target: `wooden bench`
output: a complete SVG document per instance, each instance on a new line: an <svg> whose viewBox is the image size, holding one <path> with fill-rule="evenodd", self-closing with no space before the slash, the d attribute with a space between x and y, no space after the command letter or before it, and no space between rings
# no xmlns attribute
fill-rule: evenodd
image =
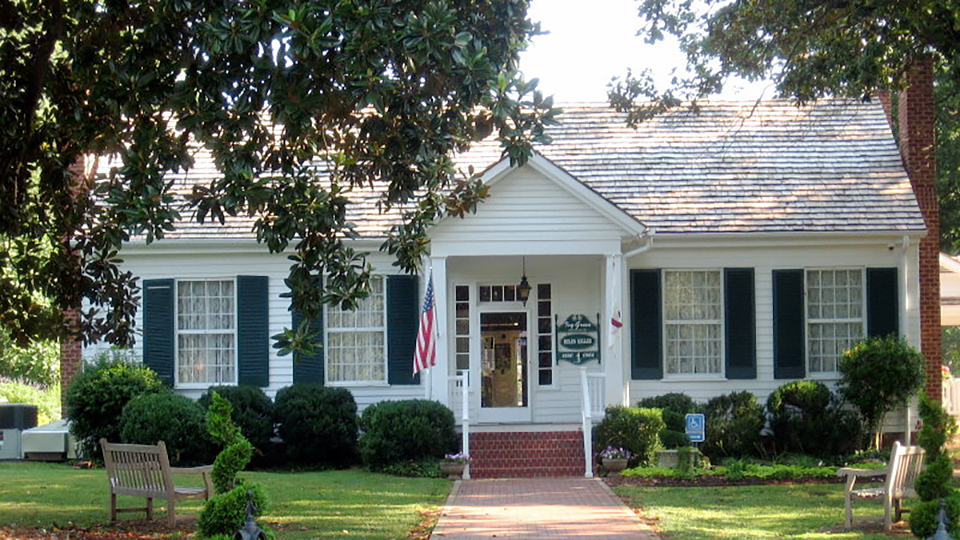
<svg viewBox="0 0 960 540"><path fill-rule="evenodd" d="M110 485L110 521L116 521L117 512L145 511L147 520L153 519L153 498L168 500L168 519L171 526L176 524L175 507L176 500L198 498L209 499L213 493L210 475L213 466L178 468L170 466L165 444L162 440L156 445L116 444L101 438L100 442ZM173 474L201 474L205 487L187 487L174 485ZM117 508L117 495L126 495L146 498L146 506L133 508Z"/></svg>
<svg viewBox="0 0 960 540"><path fill-rule="evenodd" d="M843 468L838 470L837 475L847 477L845 493L845 524L848 529L853 525L852 499L882 498L884 502L884 530L890 532L893 521L899 521L903 512L901 503L902 499L918 497L913 486L923 466L924 450L918 446L902 446L898 440L893 447L887 469L869 469ZM857 479L867 477L885 476L884 486L860 489L854 489Z"/></svg>

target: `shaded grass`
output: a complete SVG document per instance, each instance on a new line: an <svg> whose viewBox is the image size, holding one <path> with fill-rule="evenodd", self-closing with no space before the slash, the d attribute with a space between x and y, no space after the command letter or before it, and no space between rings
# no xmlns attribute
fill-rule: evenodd
<svg viewBox="0 0 960 540"><path fill-rule="evenodd" d="M421 512L433 510L443 503L451 485L447 480L398 478L359 470L283 473L273 472L248 472L240 475L264 486L270 505L259 521L279 530L277 535L285 540L303 540L321 537L344 537L366 539L384 539L403 538L417 525ZM0 464L0 524L27 527L63 526L71 522L82 528L108 523L109 494L105 470L82 470L59 464L7 462ZM195 519L203 501L190 500L177 503L177 518ZM143 506L143 499L120 497L119 506ZM166 516L165 501L156 501L155 518L162 519ZM176 478L181 485L197 485L197 477ZM121 520L140 519L143 513L119 515Z"/></svg>
<svg viewBox="0 0 960 540"><path fill-rule="evenodd" d="M656 519L665 539L676 540L710 540L734 538L747 538L760 540L786 537L811 540L876 540L894 537L902 539L913 538L902 534L886 535L881 532L882 503L875 501L856 501L854 509L856 531L846 531L843 527L844 515L843 484L798 484L700 488L620 487L614 489L631 507L642 510L643 516ZM865 521L871 525L864 528Z"/></svg>

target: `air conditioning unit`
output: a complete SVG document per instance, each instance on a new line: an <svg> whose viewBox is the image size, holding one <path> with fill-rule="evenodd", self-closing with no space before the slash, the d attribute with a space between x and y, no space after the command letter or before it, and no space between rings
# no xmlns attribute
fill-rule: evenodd
<svg viewBox="0 0 960 540"><path fill-rule="evenodd" d="M26 429L37 427L37 406L26 404L7 404L0 404L0 460L18 460L22 458L21 434Z"/></svg>
<svg viewBox="0 0 960 540"><path fill-rule="evenodd" d="M22 453L24 459L38 461L61 461L67 459L76 459L76 440L69 432L69 422L65 420L57 420L52 423L26 430L22 434Z"/></svg>

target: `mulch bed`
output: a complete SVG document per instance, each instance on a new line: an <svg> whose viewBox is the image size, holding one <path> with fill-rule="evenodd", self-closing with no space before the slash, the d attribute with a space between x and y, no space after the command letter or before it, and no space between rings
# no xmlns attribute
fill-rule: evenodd
<svg viewBox="0 0 960 540"><path fill-rule="evenodd" d="M819 484L842 483L844 479L840 477L832 478L817 478L778 480L774 479L744 478L740 480L730 480L722 476L700 476L688 479L676 478L657 478L617 475L604 476L604 481L612 487L706 487L768 485Z"/></svg>
<svg viewBox="0 0 960 540"><path fill-rule="evenodd" d="M156 520L148 521L143 519L118 521L117 523L87 528L80 528L73 524L57 525L47 528L0 526L0 538L14 540L125 540L136 539L157 540L173 538L194 538L195 520L187 518L179 518L176 527L169 526L165 520Z"/></svg>

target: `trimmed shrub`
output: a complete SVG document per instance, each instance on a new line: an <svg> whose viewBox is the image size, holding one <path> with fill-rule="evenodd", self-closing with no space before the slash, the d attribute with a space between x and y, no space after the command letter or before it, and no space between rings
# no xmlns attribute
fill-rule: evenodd
<svg viewBox="0 0 960 540"><path fill-rule="evenodd" d="M197 535L201 538L208 538L218 535L226 535L231 539L243 525L246 519L247 491L251 491L254 504L258 515L262 515L266 508L267 499L260 485L244 481L240 481L237 486L225 493L220 494L206 502L197 519Z"/></svg>
<svg viewBox="0 0 960 540"><path fill-rule="evenodd" d="M767 404L777 452L797 452L823 457L830 457L848 454L861 447L863 438L863 426L857 414L843 408L841 403L823 383L815 381L798 381L781 386L769 395Z"/></svg>
<svg viewBox="0 0 960 540"><path fill-rule="evenodd" d="M102 459L98 441L102 437L112 442L121 441L120 420L123 409L132 398L146 394L156 394L168 392L154 371L144 366L120 359L106 359L93 364L87 364L69 385L66 397L67 416L71 421L71 432L76 437L83 455L95 459Z"/></svg>
<svg viewBox="0 0 960 540"><path fill-rule="evenodd" d="M161 440L165 442L172 466L178 466L205 464L209 462L214 453L213 442L206 433L204 414L200 406L194 401L184 396L170 393L140 395L131 399L123 409L120 422L121 440L126 443L145 444L156 444Z"/></svg>
<svg viewBox="0 0 960 540"><path fill-rule="evenodd" d="M214 391L228 401L232 406L232 420L240 429L245 438L258 450L262 452L266 451L274 434L273 403L261 388L253 386L219 386L208 389L200 398L198 402L204 410L208 410L212 400L211 396Z"/></svg>
<svg viewBox="0 0 960 540"><path fill-rule="evenodd" d="M660 446L659 433L664 427L661 409L617 406L611 406L606 409L604 419L593 428L594 451L597 452L609 446L627 449L634 454L629 463L632 467L652 464L655 452Z"/></svg>
<svg viewBox="0 0 960 540"><path fill-rule="evenodd" d="M440 402L418 399L416 400L390 401L380 402L365 409L360 424L363 434L360 440L360 454L365 464L377 470L403 462L418 462L428 458L441 459L445 454L457 451L457 440L453 412Z"/></svg>
<svg viewBox="0 0 960 540"><path fill-rule="evenodd" d="M911 532L915 537L924 539L932 537L938 528L938 518L941 506L939 498L938 500L924 501L912 505L909 514L909 521ZM960 537L960 495L955 494L946 498L947 531L952 538Z"/></svg>
<svg viewBox="0 0 960 540"><path fill-rule="evenodd" d="M659 434L661 442L665 448L674 449L691 445L689 438L685 432L685 418L686 414L698 412L698 406L691 397L681 393L669 393L663 395L646 398L639 401L637 406L643 408L658 408L662 409L663 420L665 424L665 428Z"/></svg>
<svg viewBox="0 0 960 540"><path fill-rule="evenodd" d="M708 401L704 409L706 426L705 441L700 450L713 460L725 457L741 457L761 454L761 433L764 423L764 412L755 395L749 392L743 391L715 397Z"/></svg>
<svg viewBox="0 0 960 540"><path fill-rule="evenodd" d="M918 496L922 501L911 511L909 519L912 533L919 538L927 538L936 531L936 522L942 498L946 499L950 534L955 536L960 530L957 526L960 515L960 499L952 486L953 474L953 463L945 449L946 442L956 430L956 423L938 402L931 400L925 396L921 396L919 409L922 425L917 441L925 451L926 466L916 480L915 487Z"/></svg>
<svg viewBox="0 0 960 540"><path fill-rule="evenodd" d="M874 434L875 447L879 447L880 433L885 415L894 408L906 406L907 399L921 390L924 377L924 357L902 338L887 336L870 338L857 344L843 353L838 367L842 375L839 384L839 394L858 408L868 431Z"/></svg>
<svg viewBox="0 0 960 540"><path fill-rule="evenodd" d="M345 388L329 388L317 385L296 384L280 390L276 395L274 412L280 437L286 442L288 455L292 462L302 465L311 465L327 467L346 467L356 462L358 455L358 429L357 406L351 393Z"/></svg>

